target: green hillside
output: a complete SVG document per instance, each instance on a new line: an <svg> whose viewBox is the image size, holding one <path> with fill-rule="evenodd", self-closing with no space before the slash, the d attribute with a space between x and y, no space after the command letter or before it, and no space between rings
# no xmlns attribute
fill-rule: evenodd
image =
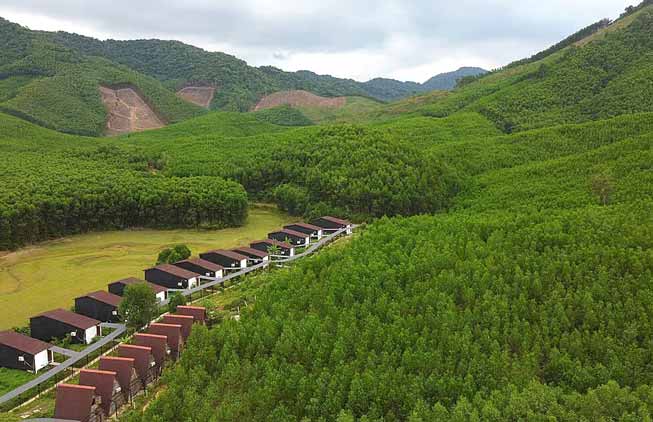
<svg viewBox="0 0 653 422"><path fill-rule="evenodd" d="M33 32L4 20L0 20L0 110L36 123L42 126L69 133L96 136L104 133L107 115L98 89L99 85L131 85L138 89L164 121L172 123L200 115L204 111L179 99L156 80L98 57L87 57L52 43L41 34Z"/></svg>
<svg viewBox="0 0 653 422"><path fill-rule="evenodd" d="M653 108L653 10L648 1L608 26L590 27L540 55L464 83L452 92L435 92L384 105L360 99L333 113L284 107L253 113L211 112L156 130L109 139L64 135L0 113L0 164L0 249L13 248L63 234L142 225L157 227L196 227L240 225L249 200L274 201L290 214L306 217L331 214L362 223L352 238L335 244L311 258L249 277L239 320L223 319L210 328L196 326L179 361L167 370L160 394L153 394L145 410L134 408L121 417L126 422L195 421L309 422L554 421L647 421L653 419ZM2 86L14 93L54 76L41 74L6 78ZM220 100L237 108L251 100L255 87L241 91L236 87ZM22 58L24 45L13 40L7 54L13 64ZM157 45L150 57L144 40L142 56L153 60L172 44ZM159 78L171 87L189 76L174 81L162 63ZM100 50L112 44L87 41ZM79 56L59 46L61 55ZM99 59L82 57L80 66Z"/></svg>
<svg viewBox="0 0 653 422"><path fill-rule="evenodd" d="M604 29L601 36L581 46L572 45L549 55L539 61L530 62L489 75L463 87L444 99L423 107L421 111L425 114L435 116L445 116L460 110L476 111L486 116L507 133L560 124L602 119L629 113L653 111L653 54L653 6L648 6L630 15L625 16L612 24L619 30ZM628 21L628 25L623 24L624 19Z"/></svg>

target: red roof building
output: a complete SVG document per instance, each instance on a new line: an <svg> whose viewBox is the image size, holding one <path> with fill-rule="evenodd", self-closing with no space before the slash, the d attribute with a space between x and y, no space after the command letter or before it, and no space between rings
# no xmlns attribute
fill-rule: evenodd
<svg viewBox="0 0 653 422"><path fill-rule="evenodd" d="M162 322L166 324L176 324L181 325L182 339L185 343L191 333L192 327L194 320L193 316L179 315L171 314L167 314L162 317Z"/></svg>
<svg viewBox="0 0 653 422"><path fill-rule="evenodd" d="M103 418L102 411L100 407L101 399L96 393L96 388L91 386L76 385L68 384L59 384L56 389L55 418L64 420L90 422L101 422Z"/></svg>
<svg viewBox="0 0 653 422"><path fill-rule="evenodd" d="M87 386L95 387L95 391L101 398L101 407L106 417L116 413L119 408L126 402L121 388L117 379L117 373L112 371L108 371L88 369L82 369L79 373L79 384Z"/></svg>
<svg viewBox="0 0 653 422"><path fill-rule="evenodd" d="M192 306L186 305L181 305L177 307L176 313L180 315L186 315L193 316L194 320L198 323L205 324L207 317L207 312L205 307Z"/></svg>

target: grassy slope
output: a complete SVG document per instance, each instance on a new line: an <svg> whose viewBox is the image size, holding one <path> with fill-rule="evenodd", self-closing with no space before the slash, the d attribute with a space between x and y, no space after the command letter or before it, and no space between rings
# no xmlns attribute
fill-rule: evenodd
<svg viewBox="0 0 653 422"><path fill-rule="evenodd" d="M0 257L0 329L26 325L30 316L55 307L70 308L75 297L94 290L105 289L108 282L131 276L142 277L142 270L153 264L159 250L169 245L181 243L188 244L194 254L213 248L228 248L244 245L251 241L266 237L267 233L294 219L268 207L255 207L250 210L248 219L244 227L214 231L175 230L168 231L139 230L81 235L49 242Z"/></svg>
<svg viewBox="0 0 653 422"><path fill-rule="evenodd" d="M6 368L0 368L0 396L1 396L25 383L29 381L36 376L26 371L20 370L14 370Z"/></svg>

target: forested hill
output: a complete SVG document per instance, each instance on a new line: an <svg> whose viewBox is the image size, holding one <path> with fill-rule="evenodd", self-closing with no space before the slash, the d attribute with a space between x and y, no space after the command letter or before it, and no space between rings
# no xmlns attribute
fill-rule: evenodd
<svg viewBox="0 0 653 422"><path fill-rule="evenodd" d="M103 41L66 32L48 33L52 41L87 55L101 56L161 80L169 89L176 90L187 85L212 85L218 88L212 104L212 108L237 111L248 111L264 95L283 90L306 90L322 96L365 96L384 101L394 100L434 89L453 89L457 79L464 76L477 75L486 71L476 68L464 68L450 74L434 77L435 82L444 79L444 83L423 84L384 79L375 79L365 83L318 74L308 71L288 72L269 66L256 68L233 56L218 52L211 52L176 41L148 40L119 41L113 40Z"/></svg>
<svg viewBox="0 0 653 422"><path fill-rule="evenodd" d="M427 116L441 117L462 111L481 113L505 133L509 133L560 124L589 121L631 113L653 111L653 6L645 2L639 7L632 9L617 20L608 25L604 22L583 33L584 37L574 37L543 54L540 60L527 59L473 81L468 81L449 95L417 103L413 110Z"/></svg>
<svg viewBox="0 0 653 422"><path fill-rule="evenodd" d="M53 42L44 34L29 30L0 18L0 110L53 129L64 132L87 135L101 135L105 129L107 115L98 90L99 85L128 84L141 92L164 122L172 123L202 114L203 110L180 99L155 79L100 57L86 56Z"/></svg>

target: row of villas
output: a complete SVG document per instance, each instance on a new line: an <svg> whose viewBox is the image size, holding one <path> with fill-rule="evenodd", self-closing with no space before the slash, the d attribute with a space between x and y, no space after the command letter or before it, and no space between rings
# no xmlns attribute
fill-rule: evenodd
<svg viewBox="0 0 653 422"><path fill-rule="evenodd" d="M191 306L178 306L175 314L165 314L160 321L149 325L145 333L135 333L131 344L120 344L116 351L116 356L100 356L98 369L82 369L79 373L79 384L59 384L56 389L55 418L59 420L100 422L113 415L125 404L131 402L136 395L147 388L147 386L159 378L167 362L178 358L190 334L194 324L206 324L206 308Z"/></svg>
<svg viewBox="0 0 653 422"><path fill-rule="evenodd" d="M128 278L109 283L106 291L95 291L75 299L75 312L62 309L51 310L30 318L30 337L13 331L0 332L0 367L25 370L36 373L54 363L54 346L48 342L68 337L74 343L89 344L102 335L101 322L115 323L121 320L118 310L127 286L146 282L159 302L166 301L170 292L195 288L205 279L219 279L231 271L236 271L268 261L270 257L283 258L294 257L296 248L308 247L312 240L318 241L328 233L344 229L349 235L353 226L346 220L325 216L308 223L294 223L268 234L268 238L230 250L214 250L199 254L199 258L185 260L171 264L164 264L144 270L144 280ZM146 333L135 335L133 345L119 345L119 357L102 357L99 370L81 370L80 385L61 384L57 388L57 418L75 420L101 420L102 415L111 415L126 400L158 376L167 357L177 358L194 322L204 323L206 316L204 308L180 305L177 315L164 315L162 322L150 324ZM77 419L82 413L88 419Z"/></svg>
<svg viewBox="0 0 653 422"><path fill-rule="evenodd" d="M96 338L102 335L101 322L115 323L120 321L118 309L127 286L138 283L147 283L160 303L166 301L170 291L181 291L197 287L203 279L218 279L224 277L229 271L237 271L269 260L271 251L275 253L274 257L294 257L296 248L307 247L313 239L318 241L328 233L343 229L349 234L352 229L351 222L328 216L315 219L310 223L295 223L287 225L280 230L269 233L267 239L250 243L248 247L241 247L230 250L215 250L201 253L199 258L185 260L172 264L165 264L144 270L144 280L128 278L109 283L107 291L92 292L75 299L75 313L61 308L42 313L30 318L30 337L11 331L0 332L0 367L27 370L35 373L53 363L52 345L47 342L68 337L74 343L89 344Z"/></svg>

